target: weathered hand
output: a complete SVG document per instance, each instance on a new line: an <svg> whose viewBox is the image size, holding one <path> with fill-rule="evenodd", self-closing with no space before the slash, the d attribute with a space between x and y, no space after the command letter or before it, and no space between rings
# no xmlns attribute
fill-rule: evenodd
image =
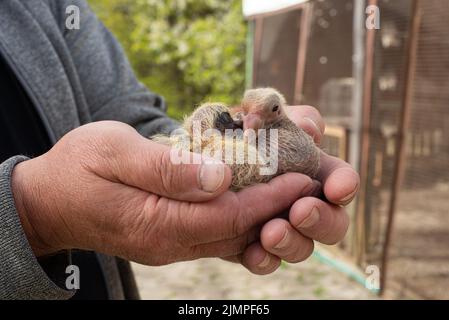
<svg viewBox="0 0 449 320"><path fill-rule="evenodd" d="M36 255L40 256L71 248L87 249L121 257L149 265L161 265L176 261L196 259L202 257L224 257L241 255L248 245L258 238L261 225L292 205L296 200L308 194L313 186L311 179L303 175L294 173L283 175L266 184L254 186L239 193L227 192L231 179L230 169L221 163L173 165L170 159L170 148L145 139L129 126L118 122L100 122L83 126L67 134L48 152L40 157L18 164L13 171L12 185L17 207L25 232Z"/></svg>
<svg viewBox="0 0 449 320"><path fill-rule="evenodd" d="M321 157L321 167L317 178L321 184L325 196L328 202L314 197L303 197L296 201L289 211L289 220L277 218L266 223L261 230L260 239L247 248L243 255L230 257L229 260L240 262L255 274L267 274L275 271L279 267L281 259L290 262L299 262L304 260L312 254L314 246L313 240L326 244L334 244L342 240L347 230L349 223L348 215L342 206L349 204L355 196L359 187L359 176L350 165L339 159L330 156L322 152ZM318 111L314 108L309 106L293 106L287 108L287 113L291 120L313 137L318 145L324 133L324 122Z"/></svg>

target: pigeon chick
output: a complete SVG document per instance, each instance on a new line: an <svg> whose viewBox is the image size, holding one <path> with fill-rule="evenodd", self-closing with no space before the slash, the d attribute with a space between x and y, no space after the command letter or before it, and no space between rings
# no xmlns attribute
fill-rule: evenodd
<svg viewBox="0 0 449 320"><path fill-rule="evenodd" d="M307 133L298 127L290 120L285 112L286 101L282 94L272 88L260 88L256 89L251 89L246 91L239 107L233 112L233 116L243 122L243 129L246 133L247 129L252 129L256 131L260 129L275 129L279 132L277 141L273 141L267 138L267 150L269 150L269 145L277 144L273 146L278 149L278 174L289 172L297 172L305 174L313 178L316 176L319 166L319 157L320 153L313 140Z"/></svg>
<svg viewBox="0 0 449 320"><path fill-rule="evenodd" d="M254 184L267 182L274 176L264 175L260 174L260 167L265 165L268 160L258 153L256 145L249 143L244 139L242 127L243 122L232 118L230 113L231 111L226 105L219 103L205 103L199 107L189 116L185 118L182 125L183 131L182 135L165 136L167 135L156 135L150 138L156 142L174 147L183 150L191 152L200 152L205 155L218 158L224 162L230 167L232 174L231 190L238 191L243 188ZM226 130L231 129L232 135L228 135ZM250 157L257 161L249 161Z"/></svg>

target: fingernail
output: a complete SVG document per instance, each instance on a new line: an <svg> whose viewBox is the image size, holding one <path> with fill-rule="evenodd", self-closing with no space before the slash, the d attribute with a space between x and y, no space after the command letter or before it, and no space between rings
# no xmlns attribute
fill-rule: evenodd
<svg viewBox="0 0 449 320"><path fill-rule="evenodd" d="M286 230L285 229L285 233L283 237L280 241L274 248L277 249L282 249L286 247L290 241L290 233Z"/></svg>
<svg viewBox="0 0 449 320"><path fill-rule="evenodd" d="M265 268L269 266L271 258L270 260L270 258L268 254L267 253L261 263L258 264L258 267L261 268Z"/></svg>
<svg viewBox="0 0 449 320"><path fill-rule="evenodd" d="M225 169L224 165L221 161L213 159L205 159L202 163L199 172L199 184L201 189L206 192L212 193L216 191L220 188L223 183L224 179L224 175Z"/></svg>
<svg viewBox="0 0 449 320"><path fill-rule="evenodd" d="M298 228L309 228L315 225L319 220L319 210L315 207L314 207L307 218L302 221L298 226Z"/></svg>
<svg viewBox="0 0 449 320"><path fill-rule="evenodd" d="M358 186L356 186L355 190L347 196L340 200L340 203L344 205L345 205L349 204L355 195L358 191Z"/></svg>

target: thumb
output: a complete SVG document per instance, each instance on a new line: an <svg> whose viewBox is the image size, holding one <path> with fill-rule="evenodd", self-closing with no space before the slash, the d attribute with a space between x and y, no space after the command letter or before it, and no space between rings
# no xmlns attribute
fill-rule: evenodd
<svg viewBox="0 0 449 320"><path fill-rule="evenodd" d="M310 106L289 106L285 109L288 116L297 126L305 131L309 135L313 138L316 144L320 144L324 134L325 128L324 121L317 109Z"/></svg>
<svg viewBox="0 0 449 320"><path fill-rule="evenodd" d="M166 145L162 145L142 137L136 133L136 137L131 144L129 139L124 147L125 151L120 153L117 164L113 166L115 177L121 182L161 196L177 200L196 202L207 201L216 197L228 190L232 178L230 168L218 160L187 152L183 153L183 159L190 159L189 163L180 163L173 158L173 149Z"/></svg>

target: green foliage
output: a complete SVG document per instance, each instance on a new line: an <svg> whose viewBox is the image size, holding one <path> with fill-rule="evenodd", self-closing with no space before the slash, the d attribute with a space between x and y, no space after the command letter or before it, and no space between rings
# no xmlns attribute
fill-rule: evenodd
<svg viewBox="0 0 449 320"><path fill-rule="evenodd" d="M91 6L105 24L115 35L123 46L140 80L152 90L164 96L169 104L169 115L178 118L203 101L219 101L231 104L236 102L241 98L245 85L245 55L246 25L241 12L241 0L168 0L164 1L154 0L89 0Z"/></svg>

